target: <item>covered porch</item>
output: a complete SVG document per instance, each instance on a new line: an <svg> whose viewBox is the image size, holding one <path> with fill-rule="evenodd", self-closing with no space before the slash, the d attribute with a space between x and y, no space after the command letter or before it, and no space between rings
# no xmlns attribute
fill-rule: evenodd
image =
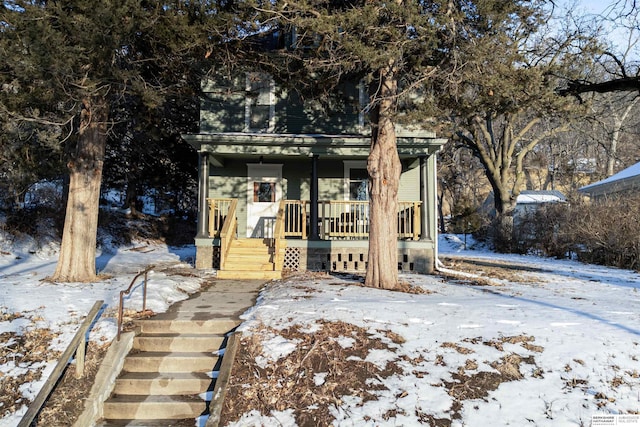
<svg viewBox="0 0 640 427"><path fill-rule="evenodd" d="M256 252L256 242L263 242L269 255L268 262L261 262L265 269L345 271L364 271L367 263L369 227L369 202L354 196L353 182L356 168L366 173L366 161L369 151L370 137L361 135L291 135L218 133L182 136L199 151L199 199L196 267L224 270L231 254L244 245L246 252ZM399 270L427 273L433 270L436 231L435 184L435 154L445 141L423 133L399 135L397 145L403 168L397 215Z"/></svg>

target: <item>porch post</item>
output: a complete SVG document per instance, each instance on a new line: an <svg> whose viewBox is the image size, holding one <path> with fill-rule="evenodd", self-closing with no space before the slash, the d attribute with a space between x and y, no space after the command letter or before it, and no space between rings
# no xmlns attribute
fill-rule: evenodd
<svg viewBox="0 0 640 427"><path fill-rule="evenodd" d="M420 194L421 206L420 210L421 222L421 233L420 240L429 240L431 237L430 232L428 202L429 204L428 192L429 182L427 157L423 155L420 158Z"/></svg>
<svg viewBox="0 0 640 427"><path fill-rule="evenodd" d="M209 210L207 200L209 192L209 154L205 152L199 152L199 181L198 204L197 231L196 238L209 238L208 229L208 212Z"/></svg>
<svg viewBox="0 0 640 427"><path fill-rule="evenodd" d="M311 173L310 192L310 231L309 240L319 240L318 227L318 180L317 165L319 156L315 154L312 157Z"/></svg>

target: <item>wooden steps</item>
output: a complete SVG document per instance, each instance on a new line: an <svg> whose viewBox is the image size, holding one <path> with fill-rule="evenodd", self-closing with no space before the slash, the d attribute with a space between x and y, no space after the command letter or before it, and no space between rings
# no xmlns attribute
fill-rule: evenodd
<svg viewBox="0 0 640 427"><path fill-rule="evenodd" d="M222 266L217 273L217 278L228 279L262 279L269 280L282 278L282 261L284 257L285 246L281 249L280 258L280 265L275 265L274 260L275 258L271 244L272 239L236 239L231 242L231 246Z"/></svg>

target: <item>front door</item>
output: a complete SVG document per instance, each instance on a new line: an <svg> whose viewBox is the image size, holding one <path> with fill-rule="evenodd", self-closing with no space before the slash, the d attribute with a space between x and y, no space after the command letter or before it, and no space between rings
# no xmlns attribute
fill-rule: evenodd
<svg viewBox="0 0 640 427"><path fill-rule="evenodd" d="M275 222L279 203L282 197L282 164L248 164L247 207L247 237L256 238L272 238L274 234Z"/></svg>

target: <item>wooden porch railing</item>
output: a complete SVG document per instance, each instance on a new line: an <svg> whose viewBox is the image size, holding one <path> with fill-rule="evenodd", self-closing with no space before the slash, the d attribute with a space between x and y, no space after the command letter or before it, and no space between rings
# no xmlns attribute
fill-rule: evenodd
<svg viewBox="0 0 640 427"><path fill-rule="evenodd" d="M369 234L369 201L318 201L319 221L318 225L320 238L324 240L347 239L367 239ZM279 218L282 225L282 237L307 239L310 231L309 216L311 202L303 200L283 200L278 211ZM397 227L399 239L419 239L421 234L421 201L400 201L398 204ZM227 224L224 218L230 218L233 222L233 234L235 238L237 227L235 212L238 199L209 199L210 210L209 233L211 237L222 237L223 229ZM225 253L225 246L221 241L221 264ZM280 236L276 230L274 237ZM233 213L230 212L233 204Z"/></svg>
<svg viewBox="0 0 640 427"><path fill-rule="evenodd" d="M237 199L232 199L227 212L226 219L223 223L222 229L220 231L220 267L223 268L227 256L233 240L237 238L237 220L236 215L237 203Z"/></svg>
<svg viewBox="0 0 640 427"><path fill-rule="evenodd" d="M323 240L340 239L367 239L369 232L369 201L319 201L319 235ZM285 237L298 237L306 240L309 232L308 216L310 201L286 200L285 209ZM397 218L398 238L416 240L420 238L421 232L421 201L400 201Z"/></svg>
<svg viewBox="0 0 640 427"><path fill-rule="evenodd" d="M209 218L208 231L210 237L219 238L225 219L229 214L229 210L233 201L235 200L237 205L237 199L227 198L222 199L208 199L209 211Z"/></svg>

